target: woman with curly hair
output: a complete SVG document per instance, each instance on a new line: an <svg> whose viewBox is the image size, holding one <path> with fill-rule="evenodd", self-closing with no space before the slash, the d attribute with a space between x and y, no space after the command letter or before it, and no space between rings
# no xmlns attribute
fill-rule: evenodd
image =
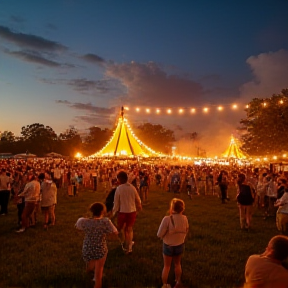
<svg viewBox="0 0 288 288"><path fill-rule="evenodd" d="M91 205L89 209L92 214L92 218L86 218L82 217L77 220L75 227L80 230L84 231L85 234L82 251L84 261L86 262L86 268L87 272L94 271L94 276L95 284L94 288L102 288L102 279L104 266L107 256L108 250L106 238L106 234L119 234L116 228L108 218L104 216L106 212L106 206L102 203L96 202Z"/></svg>

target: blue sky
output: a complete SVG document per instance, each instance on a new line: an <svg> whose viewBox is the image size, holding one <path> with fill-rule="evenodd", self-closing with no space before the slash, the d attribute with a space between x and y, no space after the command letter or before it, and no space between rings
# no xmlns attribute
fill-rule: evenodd
<svg viewBox="0 0 288 288"><path fill-rule="evenodd" d="M112 128L121 105L129 106L128 117L134 126L147 121L175 130L176 135L187 132L197 132L201 134L204 145L212 139L222 139L234 132L243 114L243 106L254 97L267 97L288 87L288 2L283 0L265 1L220 1L205 0L199 1L166 1L76 0L50 0L34 1L2 0L0 4L0 92L1 98L0 131L10 130L19 136L22 126L38 122L50 126L59 134L71 125L84 132L93 125ZM215 111L215 105L224 105L225 110L221 115ZM147 107L152 109L150 114L135 111L134 107L141 107L142 112ZM240 109L231 111L231 103L237 103ZM204 115L200 110L206 105L210 112ZM196 107L195 116L188 112L191 107ZM168 116L164 111L169 107L174 112ZM184 115L177 115L178 108L184 108ZM161 116L152 112L157 108L161 108Z"/></svg>

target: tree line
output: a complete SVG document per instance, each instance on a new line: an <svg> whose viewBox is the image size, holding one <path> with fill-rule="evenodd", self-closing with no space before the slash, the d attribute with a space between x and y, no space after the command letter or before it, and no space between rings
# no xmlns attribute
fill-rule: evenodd
<svg viewBox="0 0 288 288"><path fill-rule="evenodd" d="M288 89L283 89L280 94L274 94L268 98L255 98L250 101L245 109L246 117L240 120L238 130L240 134L241 149L250 156L277 155L288 153ZM73 156L79 151L85 156L92 155L101 149L113 135L113 131L107 128L103 129L95 126L88 128L89 132L85 136L81 137L78 130L74 128L69 128L64 132L57 135L51 127L37 123L23 126L21 130L21 136L17 137L10 131L5 131L1 134L0 149L1 153L9 153L16 154L28 151L39 156L45 156L46 153L55 152L67 156ZM158 124L144 123L134 129L135 134L148 146L152 148L153 150L167 154L171 154L171 149L175 140L175 136L173 131ZM199 138L199 134L195 132L186 134L192 136L188 138L192 141Z"/></svg>
<svg viewBox="0 0 288 288"><path fill-rule="evenodd" d="M64 132L57 135L53 128L39 123L35 123L29 125L23 126L19 137L15 136L13 132L9 131L5 131L1 134L0 149L0 153L9 153L16 154L23 153L27 151L32 154L42 157L49 153L53 152L58 153L64 156L68 156L73 157L78 151L84 156L88 156L93 154L100 150L109 140L113 136L113 131L107 128L103 129L95 126L88 128L89 132L85 136L81 136L76 128L69 128ZM170 153L173 142L175 139L173 131L165 128L161 125L154 125L150 123L145 123L135 128L136 135L148 146L157 151L164 153Z"/></svg>
<svg viewBox="0 0 288 288"><path fill-rule="evenodd" d="M264 156L281 155L288 152L288 89L283 89L280 94L274 94L268 98L256 98L252 99L245 110L246 114L246 117L240 121L240 125L237 130L241 133L242 149L243 151L252 156Z"/></svg>

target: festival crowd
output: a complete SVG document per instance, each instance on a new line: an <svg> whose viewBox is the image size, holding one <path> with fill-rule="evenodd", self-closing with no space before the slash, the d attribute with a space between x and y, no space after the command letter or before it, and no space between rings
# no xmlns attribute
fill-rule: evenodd
<svg viewBox="0 0 288 288"><path fill-rule="evenodd" d="M163 240L163 255L164 267L162 273L163 288L172 287L167 281L172 261L174 262L175 283L174 287L181 288L181 259L184 249L184 243L189 228L188 219L183 213L185 209L185 202L177 197L180 193L187 193L187 201L198 195L217 195L224 205L230 200L228 187L235 186L237 190L237 202L239 209L240 229L250 231L252 222L252 209L261 209L264 219L271 216L276 216L276 226L280 235L273 237L270 241L264 253L260 255L253 255L247 260L245 272L246 287L288 287L288 272L281 264L288 256L288 218L288 190L287 175L282 171L276 172L266 168L245 167L234 165L224 166L169 164L161 161L150 163L141 163L131 160L72 160L41 158L37 159L0 159L0 214L4 216L8 213L8 206L10 199L17 206L18 228L17 233L23 233L30 227L34 226L38 220L40 208L44 216L43 227L46 231L50 225L55 225L56 221L55 211L58 189L65 190L71 196L76 196L80 188L90 189L96 192L100 185L105 188L107 195L105 203L97 202L90 204L91 218L78 218L75 227L84 232L83 251L83 258L86 263L87 271L93 271L95 288L102 288L102 275L108 251L106 240L106 234L115 234L119 239L125 254L130 254L133 250L133 226L136 220L136 215L149 200L149 191L151 183L155 184L165 191L176 194L170 204L169 215L163 218L156 236ZM117 225L112 222L109 218L117 217Z"/></svg>

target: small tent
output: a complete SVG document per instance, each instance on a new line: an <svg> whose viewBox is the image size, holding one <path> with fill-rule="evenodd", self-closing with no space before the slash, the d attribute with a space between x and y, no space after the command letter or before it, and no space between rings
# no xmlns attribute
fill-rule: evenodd
<svg viewBox="0 0 288 288"><path fill-rule="evenodd" d="M226 158L244 159L246 159L247 158L245 154L241 150L236 140L232 135L231 137L229 146L223 154L223 157Z"/></svg>
<svg viewBox="0 0 288 288"><path fill-rule="evenodd" d="M51 152L49 154L48 152L45 156L45 157L54 158L63 158L63 155L59 154L60 153Z"/></svg>
<svg viewBox="0 0 288 288"><path fill-rule="evenodd" d="M37 157L37 155L29 153L19 153L21 154L17 154L12 157L15 158L20 158L24 159L29 158L33 158Z"/></svg>

